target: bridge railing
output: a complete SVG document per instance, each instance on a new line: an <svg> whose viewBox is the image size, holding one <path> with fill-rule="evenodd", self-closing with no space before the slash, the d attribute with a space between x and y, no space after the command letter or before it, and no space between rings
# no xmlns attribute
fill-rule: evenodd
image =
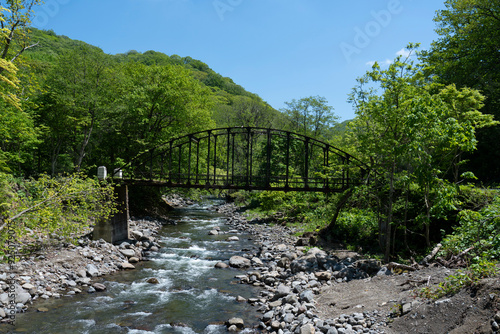
<svg viewBox="0 0 500 334"><path fill-rule="evenodd" d="M362 164L350 155L328 144L309 137L281 130L245 127L243 128L226 128L209 130L191 134L178 138L136 157L125 169L131 179L147 181L161 185L176 187L198 188L280 190L338 192L362 181L366 170Z"/></svg>

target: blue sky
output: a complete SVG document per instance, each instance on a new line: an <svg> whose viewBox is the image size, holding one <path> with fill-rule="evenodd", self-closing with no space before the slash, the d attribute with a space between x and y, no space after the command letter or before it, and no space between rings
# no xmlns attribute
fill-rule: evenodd
<svg viewBox="0 0 500 334"><path fill-rule="evenodd" d="M421 43L421 49L427 49L436 38L434 17L435 11L444 8L443 0L355 0L351 1L329 0L45 0L45 4L35 9L34 26L41 29L53 29L57 34L80 40L99 47L109 54L123 53L133 49L142 52L151 50L199 59L221 75L229 77L249 91L257 94L276 109L284 108L284 101L317 95L325 97L342 120L351 119L355 116L347 97L357 78L370 69L373 62L388 63L410 42Z"/></svg>

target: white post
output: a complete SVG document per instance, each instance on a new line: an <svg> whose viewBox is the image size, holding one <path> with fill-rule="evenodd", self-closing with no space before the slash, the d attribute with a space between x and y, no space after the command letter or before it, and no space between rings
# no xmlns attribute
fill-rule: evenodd
<svg viewBox="0 0 500 334"><path fill-rule="evenodd" d="M97 171L97 175L98 179L102 180L106 179L107 175L107 170L105 166L99 166Z"/></svg>

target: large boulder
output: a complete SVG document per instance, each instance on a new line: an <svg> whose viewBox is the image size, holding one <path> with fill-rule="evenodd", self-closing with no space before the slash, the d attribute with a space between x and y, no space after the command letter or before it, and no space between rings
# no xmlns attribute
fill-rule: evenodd
<svg viewBox="0 0 500 334"><path fill-rule="evenodd" d="M134 250L130 249L119 249L120 253L121 253L128 258L135 257L136 255Z"/></svg>
<svg viewBox="0 0 500 334"><path fill-rule="evenodd" d="M312 272L324 269L328 269L330 267L336 262L335 259L330 258L327 253L315 247L310 249L305 256L296 259L290 263L290 267L291 271L295 274L301 272Z"/></svg>
<svg viewBox="0 0 500 334"><path fill-rule="evenodd" d="M229 259L229 264L231 267L238 268L247 268L251 266L251 262L249 259L239 256L234 256Z"/></svg>

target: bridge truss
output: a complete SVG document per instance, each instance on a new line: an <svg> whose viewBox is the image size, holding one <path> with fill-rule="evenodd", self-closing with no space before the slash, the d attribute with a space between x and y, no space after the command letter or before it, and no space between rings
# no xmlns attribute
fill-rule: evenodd
<svg viewBox="0 0 500 334"><path fill-rule="evenodd" d="M158 147L151 149L135 158L127 165L123 167L124 176L132 183L172 187L210 189L277 190L286 191L302 191L341 192L353 185L360 184L367 174L366 166L349 154L326 143L313 138L287 131L266 128L246 127L234 127L208 130L190 134L174 139Z"/></svg>

